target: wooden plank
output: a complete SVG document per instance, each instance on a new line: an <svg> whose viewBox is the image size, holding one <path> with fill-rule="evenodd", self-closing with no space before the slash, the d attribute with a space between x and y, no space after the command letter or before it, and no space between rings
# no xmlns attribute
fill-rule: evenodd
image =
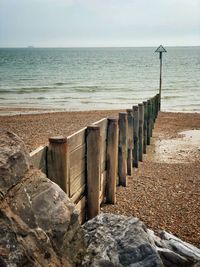
<svg viewBox="0 0 200 267"><path fill-rule="evenodd" d="M101 158L102 170L104 170L105 166L106 159L106 155L107 143L105 140L101 145L101 156L102 154Z"/></svg>
<svg viewBox="0 0 200 267"><path fill-rule="evenodd" d="M78 219L79 223L82 224L86 222L86 209L85 209L79 214Z"/></svg>
<svg viewBox="0 0 200 267"><path fill-rule="evenodd" d="M108 122L107 118L104 118L94 123L94 125L99 126L100 128L100 133L102 140L103 143L107 138L107 128Z"/></svg>
<svg viewBox="0 0 200 267"><path fill-rule="evenodd" d="M86 156L86 145L84 144L81 146L80 146L74 150L70 153L70 168L71 168L79 162L83 160Z"/></svg>
<svg viewBox="0 0 200 267"><path fill-rule="evenodd" d="M31 163L34 167L40 169L43 173L47 174L47 151L48 147L46 146L41 146L39 147L35 150L30 153L30 157Z"/></svg>
<svg viewBox="0 0 200 267"><path fill-rule="evenodd" d="M138 106L133 106L133 125L134 129L133 134L134 143L133 154L133 167L138 168L138 164L139 148L139 136L138 138L139 132L139 115Z"/></svg>
<svg viewBox="0 0 200 267"><path fill-rule="evenodd" d="M79 216L78 219L80 224L83 224L85 222L86 218L86 197L84 196L76 205L75 207L78 212Z"/></svg>
<svg viewBox="0 0 200 267"><path fill-rule="evenodd" d="M86 170L86 158L82 158L84 159L79 160L79 162L78 162L74 165L71 167L70 168L70 181L73 181L75 177L76 177L82 173Z"/></svg>
<svg viewBox="0 0 200 267"><path fill-rule="evenodd" d="M119 183L120 185L125 186L127 185L127 176L126 178L127 172L127 115L124 111L123 113L119 113L119 138L118 157L118 165Z"/></svg>
<svg viewBox="0 0 200 267"><path fill-rule="evenodd" d="M143 102L144 106L144 118L143 133L143 153L146 154L147 152L147 148L146 150L147 144L147 118L148 114L147 107L148 109L147 105L147 101L145 101Z"/></svg>
<svg viewBox="0 0 200 267"><path fill-rule="evenodd" d="M47 155L47 159L48 177L62 188L64 192L69 193L68 190L68 178L69 180L68 173L69 162L68 159L68 150L67 139L66 137L58 136L59 137L55 137L49 138L49 146Z"/></svg>
<svg viewBox="0 0 200 267"><path fill-rule="evenodd" d="M88 126L87 131L87 201L88 207L87 211L88 213L87 215L88 219L91 219L99 214L100 212L99 194L100 190L100 183L101 161L101 152L100 143L101 145L100 127L93 125L92 126Z"/></svg>
<svg viewBox="0 0 200 267"><path fill-rule="evenodd" d="M139 161L143 161L143 136L144 120L144 105L140 103L138 106L139 108Z"/></svg>
<svg viewBox="0 0 200 267"><path fill-rule="evenodd" d="M75 207L78 212L79 215L85 208L86 206L86 198L84 195L75 206Z"/></svg>
<svg viewBox="0 0 200 267"><path fill-rule="evenodd" d="M107 158L106 156L107 162L107 170L106 187L106 191L107 195L106 196L106 200L108 203L115 204L116 202L116 189L117 179L118 149L118 134L119 130L118 123L118 119L110 119L112 118L108 119L108 127L107 146Z"/></svg>
<svg viewBox="0 0 200 267"><path fill-rule="evenodd" d="M71 152L77 148L77 147L81 146L86 143L86 127L82 129L75 133L70 136L67 137L69 146L69 151Z"/></svg>
<svg viewBox="0 0 200 267"><path fill-rule="evenodd" d="M151 141L151 102L149 99L147 102L147 145L150 145Z"/></svg>
<svg viewBox="0 0 200 267"><path fill-rule="evenodd" d="M83 187L84 184L86 184L86 175L85 171L83 172L77 177L72 180L71 178L70 181L70 197L71 197L82 187Z"/></svg>
<svg viewBox="0 0 200 267"><path fill-rule="evenodd" d="M86 185L84 184L71 198L70 196L71 201L76 204L80 200L83 195L85 195Z"/></svg>
<svg viewBox="0 0 200 267"><path fill-rule="evenodd" d="M133 147L133 116L132 109L127 109L127 114L128 128L127 145L127 174L131 176L132 174L132 155L133 151L132 153Z"/></svg>
<svg viewBox="0 0 200 267"><path fill-rule="evenodd" d="M107 171L104 171L101 175L101 184L100 197L99 195L100 201L100 205L103 201L104 203L104 200L106 196L106 181Z"/></svg>

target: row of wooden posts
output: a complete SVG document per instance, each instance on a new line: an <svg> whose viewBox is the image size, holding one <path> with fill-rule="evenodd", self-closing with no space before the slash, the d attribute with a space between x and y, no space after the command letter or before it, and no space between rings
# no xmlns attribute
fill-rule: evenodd
<svg viewBox="0 0 200 267"><path fill-rule="evenodd" d="M102 134L101 127L95 124L88 126L85 130L85 144L79 153L74 154L74 160L79 159L82 152L85 159L85 169L84 174L86 178L86 187L84 192L85 196L84 207L84 220L94 218L100 211L100 205L103 199L104 202L114 204L116 203L116 185L127 186L127 176L132 175L132 169L139 167L139 162L143 160L143 154L147 153L147 147L150 143L155 120L160 108L159 93L150 99L132 107L125 112L119 112L119 118L110 118L106 119L106 126L105 149L102 149ZM48 167L47 176L58 184L67 194L69 193L70 175L69 159L70 155L69 148L68 139L64 137L53 137L49 139L49 143L47 156L48 160ZM102 154L105 153L105 168L106 174L102 182ZM83 195L79 194L81 196L78 200L74 200L76 205ZM103 190L103 196L100 195Z"/></svg>

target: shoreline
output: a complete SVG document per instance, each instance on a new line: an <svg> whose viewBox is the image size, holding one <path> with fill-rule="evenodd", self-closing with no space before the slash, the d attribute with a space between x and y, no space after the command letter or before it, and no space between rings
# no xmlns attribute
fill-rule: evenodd
<svg viewBox="0 0 200 267"><path fill-rule="evenodd" d="M120 111L126 110L122 108L120 109L117 108L113 109L106 108L108 109L76 109L72 110L68 109L62 109L54 108L56 109L48 108L43 108L17 107L9 108L11 107L1 107L0 105L0 117L7 116L12 116L31 115L35 115L40 114L38 115L45 114L64 113L69 113L96 112L101 112ZM162 110L162 112L167 113L171 113L196 114L200 114L200 111L184 110L175 110L177 111L171 110Z"/></svg>

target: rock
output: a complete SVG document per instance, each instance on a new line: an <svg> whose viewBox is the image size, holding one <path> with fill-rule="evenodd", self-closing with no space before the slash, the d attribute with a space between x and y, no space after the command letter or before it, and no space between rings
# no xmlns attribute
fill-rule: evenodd
<svg viewBox="0 0 200 267"><path fill-rule="evenodd" d="M13 134L5 131L1 131L1 144L0 179L1 193L2 191L0 206L0 266L53 266L74 266L73 259L75 256L77 263L82 250L82 238L79 231L78 214L74 206L66 195L59 186L52 182L41 172L35 169L29 169L29 158L22 141Z"/></svg>
<svg viewBox="0 0 200 267"><path fill-rule="evenodd" d="M82 266L118 266L130 266L134 267L145 266L151 267L152 266L163 266L161 259L154 245L151 241L148 236L147 230L143 223L139 219L131 217L126 217L121 215L107 214L100 214L100 215L85 223L83 227L84 235L84 240L87 248L86 253L82 262Z"/></svg>
<svg viewBox="0 0 200 267"><path fill-rule="evenodd" d="M71 259L71 253L76 254L70 244L79 229L78 216L74 206L67 197L65 193L55 184L46 178L44 174L36 170L30 170L21 180L16 186L11 189L0 205L0 250L4 252L0 260L6 264L18 264L15 266L74 266Z"/></svg>
<svg viewBox="0 0 200 267"><path fill-rule="evenodd" d="M197 248L190 244L185 242L171 234L166 232L167 231L160 231L159 233L160 243L162 244L162 248L158 248L158 251L165 264L165 266L170 266L168 267L175 266L200 266L200 249Z"/></svg>
<svg viewBox="0 0 200 267"><path fill-rule="evenodd" d="M13 133L0 129L0 141L1 139L0 146L0 200L1 200L8 190L20 180L28 169L29 169L29 155L25 148L25 146L23 142Z"/></svg>
<svg viewBox="0 0 200 267"><path fill-rule="evenodd" d="M83 226L84 236L84 240L86 248L86 252L82 262L82 266L100 267L114 266L118 267L127 266L133 267L146 266L185 267L200 267L200 250L193 246L164 231L160 232L157 236L152 230L147 229L139 219L120 215L108 214L101 214L90 221L86 222Z"/></svg>

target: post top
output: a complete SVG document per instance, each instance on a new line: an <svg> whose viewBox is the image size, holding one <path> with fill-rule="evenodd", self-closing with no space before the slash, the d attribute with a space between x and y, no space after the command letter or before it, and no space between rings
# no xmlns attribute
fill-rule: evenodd
<svg viewBox="0 0 200 267"><path fill-rule="evenodd" d="M50 137L49 140L50 143L66 143L67 142L67 138L63 136L56 136L54 137Z"/></svg>
<svg viewBox="0 0 200 267"><path fill-rule="evenodd" d="M155 51L156 52L160 52L160 53L164 52L168 52L167 51L161 44Z"/></svg>

